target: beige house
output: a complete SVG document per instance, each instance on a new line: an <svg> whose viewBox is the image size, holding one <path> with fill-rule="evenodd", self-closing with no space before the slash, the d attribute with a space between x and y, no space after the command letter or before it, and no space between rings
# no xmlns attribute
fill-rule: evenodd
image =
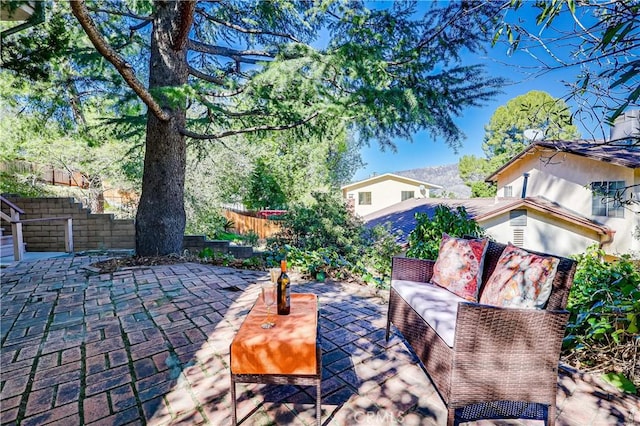
<svg viewBox="0 0 640 426"><path fill-rule="evenodd" d="M485 180L496 183L499 198L504 200L513 199L510 203L480 215L475 218L492 237L501 242L510 241L519 246L565 256L582 252L591 244L597 243L610 254L620 254L640 250L638 235L640 228L640 205L633 202L640 199L640 150L637 146L589 141L536 141Z"/></svg>
<svg viewBox="0 0 640 426"><path fill-rule="evenodd" d="M429 198L429 191L432 189L441 189L440 186L398 175L389 173L371 177L367 179L346 185L341 188L343 198L349 205L357 215L362 217L390 206L412 198Z"/></svg>

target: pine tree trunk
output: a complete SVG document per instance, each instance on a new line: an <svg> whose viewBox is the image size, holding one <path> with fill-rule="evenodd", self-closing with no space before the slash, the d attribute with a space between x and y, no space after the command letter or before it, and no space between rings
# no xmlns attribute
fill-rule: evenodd
<svg viewBox="0 0 640 426"><path fill-rule="evenodd" d="M181 252L185 227L184 192L186 157L186 145L185 138L179 131L184 128L186 114L185 105L171 105L169 100L160 98L159 102L171 118L167 121L160 120L152 112L148 112L144 169L141 196L136 217L136 254L142 256L163 255ZM188 71L185 45L175 47L173 38L181 28L182 19L187 18L180 15L180 2L162 2L158 1L154 18L149 71L149 91L162 87L180 86L187 83Z"/></svg>

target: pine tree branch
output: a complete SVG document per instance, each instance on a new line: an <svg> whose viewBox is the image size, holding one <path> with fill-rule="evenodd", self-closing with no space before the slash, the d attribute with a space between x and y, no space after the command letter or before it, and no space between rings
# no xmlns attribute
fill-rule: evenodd
<svg viewBox="0 0 640 426"><path fill-rule="evenodd" d="M208 20L245 34L260 35L271 36L283 38L288 39L296 43L300 43L300 41L292 35L287 33L281 33L256 29L242 27L242 26L226 21L217 18L200 8L195 11L200 14Z"/></svg>
<svg viewBox="0 0 640 426"><path fill-rule="evenodd" d="M145 20L138 24L129 27L130 33L137 31L152 23L152 20ZM131 37L132 34L130 34Z"/></svg>
<svg viewBox="0 0 640 426"><path fill-rule="evenodd" d="M96 13L105 13L111 15L116 15L149 22L153 20L153 16L148 16L138 15L131 12L124 12L120 10L105 9L96 7L87 7L87 10Z"/></svg>
<svg viewBox="0 0 640 426"><path fill-rule="evenodd" d="M232 58L237 62L241 62L249 64L256 64L260 61L256 59L246 58L246 56L258 56L272 58L276 55L269 52L260 50L238 50L220 46L216 46L196 41L191 38L188 42L188 48L197 52Z"/></svg>
<svg viewBox="0 0 640 426"><path fill-rule="evenodd" d="M217 106L216 105L215 110L216 111L227 117L234 118L251 117L262 116L266 116L268 115L266 111L257 109L245 111L233 111ZM210 107L207 109L210 111L214 109Z"/></svg>
<svg viewBox="0 0 640 426"><path fill-rule="evenodd" d="M451 27L455 21L460 20L474 9L483 7L481 3L476 4L464 3L459 9L457 13L453 14L448 20L440 25L427 36L423 37L412 50L413 51L420 53L431 44L435 41ZM414 61L416 59L410 56L410 58L397 61L387 61L388 66L401 66ZM503 7L507 7L508 2L501 6Z"/></svg>
<svg viewBox="0 0 640 426"><path fill-rule="evenodd" d="M170 117L155 100L143 84L136 76L131 65L124 60L107 42L99 31L92 18L90 17L84 0L75 0L70 2L72 12L95 47L98 52L113 65L127 83L147 106L152 113L161 121L168 121Z"/></svg>
<svg viewBox="0 0 640 426"><path fill-rule="evenodd" d="M309 116L296 122L278 126L267 125L250 127L242 129L224 131L217 134L202 134L185 129L181 129L180 132L185 136L198 140L212 140L219 139L230 136L261 131L280 131L292 129L298 127L307 123L319 116L320 112L315 112Z"/></svg>
<svg viewBox="0 0 640 426"><path fill-rule="evenodd" d="M200 71L196 69L191 66L189 66L189 74L195 77L215 84L224 85L225 82L224 79L219 78L206 73Z"/></svg>
<svg viewBox="0 0 640 426"><path fill-rule="evenodd" d="M228 92L222 92L218 93L210 92L203 92L203 94L216 98L229 98L240 95L241 94L246 90L246 86L241 86L243 87L240 87L236 90Z"/></svg>

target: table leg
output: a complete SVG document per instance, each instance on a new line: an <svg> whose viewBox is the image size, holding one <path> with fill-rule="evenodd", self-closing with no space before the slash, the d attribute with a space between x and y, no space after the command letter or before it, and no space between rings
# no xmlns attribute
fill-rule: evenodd
<svg viewBox="0 0 640 426"><path fill-rule="evenodd" d="M321 426L321 380L320 377L317 381L316 386L317 397L316 404L316 412L317 426Z"/></svg>
<svg viewBox="0 0 640 426"><path fill-rule="evenodd" d="M232 409L232 426L236 426L237 424L236 400L236 384L232 376L231 379L231 387Z"/></svg>

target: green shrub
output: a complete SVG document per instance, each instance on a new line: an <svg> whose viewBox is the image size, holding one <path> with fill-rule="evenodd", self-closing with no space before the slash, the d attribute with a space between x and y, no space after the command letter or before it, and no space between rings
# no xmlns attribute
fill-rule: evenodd
<svg viewBox="0 0 640 426"><path fill-rule="evenodd" d="M248 245L254 247L258 246L259 237L258 235L255 231L251 230L248 233L241 236L241 240L242 244Z"/></svg>
<svg viewBox="0 0 640 426"><path fill-rule="evenodd" d="M251 269L258 270L264 269L265 265L264 259L260 256L252 256L252 257L245 259L242 260L242 266L245 268Z"/></svg>
<svg viewBox="0 0 640 426"><path fill-rule="evenodd" d="M231 242L240 241L241 237L240 235L233 233L231 233L222 231L217 233L216 232L214 239L218 240L222 240Z"/></svg>
<svg viewBox="0 0 640 426"><path fill-rule="evenodd" d="M313 277L317 272L334 273L339 269L349 265L349 264L341 255L331 248L322 248L315 250L306 250L291 246L286 246L286 259L291 266L299 269L302 273L307 274Z"/></svg>
<svg viewBox="0 0 640 426"><path fill-rule="evenodd" d="M269 241L270 253L267 259L268 264L277 265L281 259L286 257L290 265L298 268L304 273L312 276L321 271L335 278L342 279L354 277L377 286L383 286L389 281L391 256L400 253L400 247L387 228L381 226L373 229L366 228L362 222L350 213L342 199L336 196L324 193L314 193L314 204L293 206L282 219L283 231Z"/></svg>
<svg viewBox="0 0 640 426"><path fill-rule="evenodd" d="M632 380L640 386L640 371L634 372L634 354L640 344L640 273L629 256L624 256L618 260L610 262L605 261L605 252L594 245L588 248L586 253L575 256L578 264L568 302L567 308L571 314L563 344L564 354L571 360L577 362L579 367L598 367L598 369L623 369L622 374L635 375ZM605 358L613 365L601 365ZM625 350L629 346L633 350ZM601 356L606 353L606 357Z"/></svg>
<svg viewBox="0 0 640 426"><path fill-rule="evenodd" d="M295 247L311 251L330 247L342 255L353 252L362 242L361 236L363 228L363 223L349 212L341 198L332 194L317 192L313 194L314 202L309 205L294 205L282 219L283 231L276 236L276 241L280 244L288 244Z"/></svg>
<svg viewBox="0 0 640 426"><path fill-rule="evenodd" d="M235 226L233 222L229 220L216 211L212 210L208 210L206 211L199 211L195 213L193 217L188 220L185 230L185 234L205 235L208 239L224 239L220 237Z"/></svg>
<svg viewBox="0 0 640 426"><path fill-rule="evenodd" d="M364 254L356 262L356 267L360 267L363 271L363 279L365 282L372 283L378 288L389 288L391 275L392 258L402 252L402 247L398 243L398 233L393 234L388 225L378 225L367 230L364 235L365 241L364 248L365 246Z"/></svg>
<svg viewBox="0 0 640 426"><path fill-rule="evenodd" d="M226 217L222 217L220 218L221 222L221 225L224 232L229 232L235 228L235 222L232 220L226 218Z"/></svg>
<svg viewBox="0 0 640 426"><path fill-rule="evenodd" d="M212 263L217 265L228 266L232 264L235 260L235 258L232 254L219 252L214 250L209 247L205 247L198 253L198 257L203 261Z"/></svg>
<svg viewBox="0 0 640 426"><path fill-rule="evenodd" d="M409 249L406 256L417 258L435 260L438 254L443 233L456 237L471 236L480 237L485 235L484 231L468 214L465 208L462 205L454 209L444 205L437 205L432 219L425 213L416 213L416 227L409 235Z"/></svg>
<svg viewBox="0 0 640 426"><path fill-rule="evenodd" d="M51 192L45 185L41 183L35 175L15 174L4 172L0 172L0 194L12 194L24 197L40 197L51 196Z"/></svg>
<svg viewBox="0 0 640 426"><path fill-rule="evenodd" d="M200 210L195 212L193 216L188 219L185 229L185 234L196 235L203 235L210 239L215 239L217 235L224 231L224 224L227 219L215 210Z"/></svg>

